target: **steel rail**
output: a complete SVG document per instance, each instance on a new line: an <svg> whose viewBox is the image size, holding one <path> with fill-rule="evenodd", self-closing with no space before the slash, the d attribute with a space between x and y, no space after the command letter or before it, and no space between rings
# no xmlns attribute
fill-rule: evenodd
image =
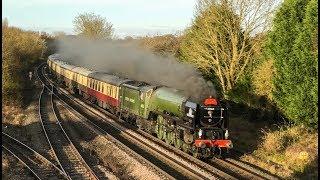
<svg viewBox="0 0 320 180"><path fill-rule="evenodd" d="M36 74L37 78L41 81L43 87L39 97L38 103L39 105L39 116L43 132L44 132L46 138L49 145L52 150L54 157L57 161L57 162L61 169L65 174L67 174L59 160L59 158L57 156L55 151L49 138L46 130L45 129L43 121L43 114L41 113L42 111L41 104L41 100L43 96L43 91L44 93L45 88L47 88L43 82L42 81L38 74L38 72L39 68L45 64L44 62L43 64L42 64L37 67ZM69 178L70 180L71 178L67 175Z"/></svg>
<svg viewBox="0 0 320 180"><path fill-rule="evenodd" d="M87 169L88 172L90 177L94 179L98 179L98 178L90 167L86 162L78 151L75 147L65 131L61 125L61 124L56 115L55 110L53 107L53 92L48 85L46 85L39 75L44 75L42 66L43 67L45 63L44 63L37 67L40 68L41 66L41 73L39 73L39 69L37 69L37 76L41 82L43 86L43 90L41 96L42 98L43 92L45 88L50 91L50 102L52 111L56 121L63 133L63 135L66 139L70 145L71 147L72 152L76 154L76 157L78 157L80 162L84 165L85 169ZM47 131L45 127L43 122L44 120L45 119L41 118L42 125L48 141L49 142L51 147L54 152L56 158L59 163L59 164L63 170L68 176L71 180L71 178L69 174L63 166L59 160L59 157L55 154L57 154L56 150L54 149L50 140L47 134ZM40 106L38 107L41 107L41 98L39 100Z"/></svg>
<svg viewBox="0 0 320 180"><path fill-rule="evenodd" d="M36 174L38 173L35 173L29 165L28 165L13 152L14 151L9 150L9 148L8 148L4 145L2 145L2 148L6 150L11 154L17 159L26 167L28 168L37 179L41 180L41 178Z"/></svg>
<svg viewBox="0 0 320 180"><path fill-rule="evenodd" d="M68 179L67 175L60 169L50 161L39 153L27 145L15 138L3 132L2 131L2 135L3 135L7 138L12 142L18 144L18 145L23 147L23 148L28 150L34 154L42 160L42 161L50 166L56 171L67 179ZM25 153L21 152L20 153L27 157L27 155ZM4 145L6 149L10 149L8 146ZM11 148L10 152L11 153L13 153L13 151ZM3 141L3 144L6 144L6 141ZM12 146L12 144L9 145Z"/></svg>
<svg viewBox="0 0 320 180"><path fill-rule="evenodd" d="M160 172L160 175L166 177L163 179L174 179L174 178L164 171L150 162L134 151L129 148L121 142L112 136L107 132L91 121L89 120L76 110L63 100L59 97L57 95L57 97L60 101L63 107L65 107L68 111L68 112L74 116L84 125L88 127L88 129L95 133L95 134L102 135L101 137L116 144L120 149L125 149L126 152L130 154L134 155L135 158L141 162L142 161L146 161L143 163L145 163L149 166L150 166L158 172Z"/></svg>

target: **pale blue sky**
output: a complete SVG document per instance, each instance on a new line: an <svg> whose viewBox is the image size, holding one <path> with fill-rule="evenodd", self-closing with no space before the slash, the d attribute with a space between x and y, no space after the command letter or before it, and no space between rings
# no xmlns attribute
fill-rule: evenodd
<svg viewBox="0 0 320 180"><path fill-rule="evenodd" d="M183 29L190 25L193 16L196 0L87 0L16 0L2 0L2 7L3 17L7 17L10 25L16 26L21 28L35 30L39 31L43 30L50 33L56 31L64 31L69 34L73 34L73 20L79 13L90 12L103 16L114 25L115 33L118 37L123 37L127 35L149 35L169 33L173 33L184 30Z"/></svg>

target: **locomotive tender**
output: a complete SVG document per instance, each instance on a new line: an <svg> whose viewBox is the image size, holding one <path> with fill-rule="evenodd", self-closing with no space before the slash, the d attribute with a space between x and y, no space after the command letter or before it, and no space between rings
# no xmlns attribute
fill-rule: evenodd
<svg viewBox="0 0 320 180"><path fill-rule="evenodd" d="M84 98L97 105L120 117L129 123L137 126L138 128L155 135L160 139L188 153L192 153L196 158L210 158L216 155L218 156L225 155L232 146L232 142L228 138L228 110L223 102L210 97L204 104L198 104L194 102L189 98L183 95L182 91L167 87L161 86L155 86L142 82L119 77L114 75L68 64L64 62L59 54L54 54L48 57L47 64L51 74L55 76L57 81L65 85L69 91L80 95Z"/></svg>

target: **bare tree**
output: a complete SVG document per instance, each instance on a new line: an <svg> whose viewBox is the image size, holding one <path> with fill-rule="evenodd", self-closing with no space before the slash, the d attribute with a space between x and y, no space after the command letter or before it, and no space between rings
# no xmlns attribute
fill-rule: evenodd
<svg viewBox="0 0 320 180"><path fill-rule="evenodd" d="M265 33L270 26L270 20L277 3L275 0L199 0L196 9L196 17L191 28L186 31L185 39L182 43L180 52L183 59L194 64L207 75L214 73L218 79L222 88L223 93L225 97L227 92L233 88L239 79L244 73L247 66L254 61L254 54L260 51L263 36L257 35Z"/></svg>
<svg viewBox="0 0 320 180"><path fill-rule="evenodd" d="M100 16L93 13L83 13L85 14L80 14L75 18L73 22L74 24L74 31L79 35L94 39L110 39L112 36L113 32L113 28L111 23L107 22L108 21L104 18Z"/></svg>

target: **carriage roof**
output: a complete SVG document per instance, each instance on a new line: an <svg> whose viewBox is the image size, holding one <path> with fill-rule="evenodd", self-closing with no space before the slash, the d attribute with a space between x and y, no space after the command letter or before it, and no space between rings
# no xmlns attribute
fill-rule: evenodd
<svg viewBox="0 0 320 180"><path fill-rule="evenodd" d="M74 70L72 69L76 68L76 66L66 63L62 61L63 62L59 65L63 68L69 70Z"/></svg>
<svg viewBox="0 0 320 180"><path fill-rule="evenodd" d="M109 74L102 72L93 72L88 75L88 77L105 82L118 86L123 83L126 82L132 81L131 80L123 78Z"/></svg>
<svg viewBox="0 0 320 180"><path fill-rule="evenodd" d="M60 54L53 54L49 56L48 59L55 61L58 60L62 60L62 58Z"/></svg>
<svg viewBox="0 0 320 180"><path fill-rule="evenodd" d="M75 72L82 75L87 76L91 73L94 73L95 71L82 67L76 67L72 70Z"/></svg>

